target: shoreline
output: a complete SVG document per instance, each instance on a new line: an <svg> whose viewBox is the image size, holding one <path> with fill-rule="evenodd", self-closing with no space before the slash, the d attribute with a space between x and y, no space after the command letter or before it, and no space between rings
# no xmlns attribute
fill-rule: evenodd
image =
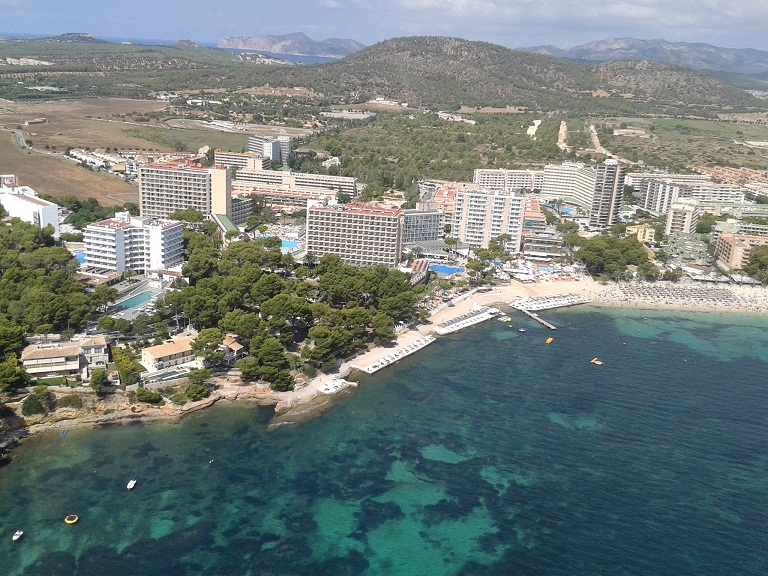
<svg viewBox="0 0 768 576"><path fill-rule="evenodd" d="M210 397L180 406L169 404L159 407L143 404L130 404L123 392L106 397L115 408L102 414L65 408L55 414L54 419L24 419L27 425L10 431L0 441L0 454L29 437L54 430L131 423L178 422L186 415L203 410L221 401L238 402L250 401L262 406L275 406L275 415L270 423L270 429L286 426L297 426L322 414L332 407L337 397L348 395L349 389L345 387L332 394L321 392L321 387L332 380L346 379L357 371L366 375L365 367L380 362L394 351L412 346L426 336L433 335L437 325L464 315L477 306L505 306L516 297L543 298L558 296L579 296L590 301L584 304L596 308L703 313L711 315L745 315L756 318L768 317L768 288L748 286L708 286L628 282L616 284L601 284L589 278L584 280L527 284L514 282L506 286L498 286L487 292L470 291L454 299L451 305L440 305L427 320L401 332L390 346L373 346L340 364L335 370L323 373L308 381L298 382L295 391L277 392L252 384L243 384L239 376L229 373L215 377L211 381L215 388ZM78 389L52 389L63 393L76 394ZM429 346L425 345L415 349L412 354ZM546 316L547 309L538 312Z"/></svg>

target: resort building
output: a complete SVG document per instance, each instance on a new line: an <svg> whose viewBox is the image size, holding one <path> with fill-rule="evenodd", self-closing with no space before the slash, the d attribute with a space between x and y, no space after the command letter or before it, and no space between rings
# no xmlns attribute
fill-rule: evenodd
<svg viewBox="0 0 768 576"><path fill-rule="evenodd" d="M672 203L668 211L665 230L665 235L676 234L689 234L695 232L698 222L700 213L698 200L691 198L685 198Z"/></svg>
<svg viewBox="0 0 768 576"><path fill-rule="evenodd" d="M444 236L443 232L445 216L444 213L438 210L405 210L403 214L403 244L410 244L428 241L437 240Z"/></svg>
<svg viewBox="0 0 768 576"><path fill-rule="evenodd" d="M141 357L141 362L148 370L155 371L174 366L191 362L195 359L195 355L192 349L191 343L195 338L192 336L182 336L175 338L170 342L159 345L146 348L142 350Z"/></svg>
<svg viewBox="0 0 768 576"><path fill-rule="evenodd" d="M526 258L531 260L548 261L563 255L564 249L564 242L561 236L556 233L539 232L537 233L523 236L522 241L522 252Z"/></svg>
<svg viewBox="0 0 768 576"><path fill-rule="evenodd" d="M760 246L764 246L768 245L768 237L764 237L740 235L728 233L722 233L719 236L715 246L715 257L717 261L717 265L725 271L743 270L747 267L750 258L756 248Z"/></svg>
<svg viewBox="0 0 768 576"><path fill-rule="evenodd" d="M618 223L623 198L625 167L619 164L618 160L607 159L597 169L591 209L589 219L589 226L595 228L606 228Z"/></svg>
<svg viewBox="0 0 768 576"><path fill-rule="evenodd" d="M44 229L48 226L52 227L53 238L58 240L60 235L59 220L59 206L52 202L39 198L35 190L27 186L18 186L15 175L0 175L0 203L11 218L18 218L23 221Z"/></svg>
<svg viewBox="0 0 768 576"><path fill-rule="evenodd" d="M327 254L338 254L345 263L360 267L374 266L381 264L394 268L399 264L403 246L403 210L349 205L329 205L325 202L310 201L307 208L306 229L306 251L319 258Z"/></svg>
<svg viewBox="0 0 768 576"><path fill-rule="evenodd" d="M219 150L214 150L214 164L217 166L225 166L233 170L248 169L258 169L269 170L271 167L271 160L255 152L245 152L241 153L227 152Z"/></svg>
<svg viewBox="0 0 768 576"><path fill-rule="evenodd" d="M182 234L184 227L183 223L170 220L145 218L132 216L127 212L120 212L110 219L88 225L84 230L85 262L89 268L104 271L113 271L121 274L127 270L142 272L149 270L167 270L182 263L184 255Z"/></svg>
<svg viewBox="0 0 768 576"><path fill-rule="evenodd" d="M21 362L27 373L33 378L57 376L82 375L86 378L94 368L102 368L106 370L109 362L109 349L104 335L85 338L79 341L34 343L29 345L22 351Z"/></svg>
<svg viewBox="0 0 768 576"><path fill-rule="evenodd" d="M451 236L473 248L488 248L490 241L504 234L509 235L510 239L504 248L511 253L518 253L520 250L525 202L524 196L496 191L477 191L463 190L457 192L451 232Z"/></svg>
<svg viewBox="0 0 768 576"><path fill-rule="evenodd" d="M544 167L544 176L541 188L541 196L551 201L558 198L562 199L565 203L574 205L587 212L592 208L596 183L596 171L592 168L586 166L582 163L565 162L561 164L549 164Z"/></svg>
<svg viewBox="0 0 768 576"><path fill-rule="evenodd" d="M280 136L276 138L268 136L253 135L248 137L248 148L249 152L257 153L270 160L278 160L283 166L287 166L291 150L291 138L288 136Z"/></svg>
<svg viewBox="0 0 768 576"><path fill-rule="evenodd" d="M147 164L139 168L140 214L149 218L167 218L176 211L196 210L206 216L214 213L229 216L231 212L231 180L229 167L221 166L204 168L182 163L169 163L165 164Z"/></svg>
<svg viewBox="0 0 768 576"><path fill-rule="evenodd" d="M636 236L639 242L646 244L651 244L655 242L655 228L647 224L640 224L642 225L627 226L626 230L627 236Z"/></svg>
<svg viewBox="0 0 768 576"><path fill-rule="evenodd" d="M675 185L686 185L711 182L711 176L703 174L682 174L658 172L647 172L643 173L635 172L628 172L625 179L626 184L633 187L637 191L640 186L649 181L658 180L671 183Z"/></svg>
<svg viewBox="0 0 768 576"><path fill-rule="evenodd" d="M76 375L80 373L81 349L77 344L57 345L30 344L21 352L21 363L30 377L35 378L54 376Z"/></svg>
<svg viewBox="0 0 768 576"><path fill-rule="evenodd" d="M710 234L712 242L716 244L718 238L720 234L727 233L744 236L768 237L768 225L743 222L735 219L727 219L729 220L715 222L713 226Z"/></svg>
<svg viewBox="0 0 768 576"><path fill-rule="evenodd" d="M473 174L473 183L478 185L484 189L490 190L513 191L530 191L542 189L544 181L544 170L518 170L496 169L476 169Z"/></svg>
<svg viewBox="0 0 768 576"><path fill-rule="evenodd" d="M281 192L294 192L314 194L331 194L344 193L353 198L357 196L357 179L350 177L345 177L322 174L313 174L276 170L244 169L237 172L233 185L240 195L253 192L259 194Z"/></svg>

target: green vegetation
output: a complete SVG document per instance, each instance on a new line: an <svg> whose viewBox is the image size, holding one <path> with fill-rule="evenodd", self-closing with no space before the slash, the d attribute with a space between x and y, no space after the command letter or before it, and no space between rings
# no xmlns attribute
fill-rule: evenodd
<svg viewBox="0 0 768 576"><path fill-rule="evenodd" d="M157 405L163 401L163 397L161 393L149 390L145 388L139 387L136 391L136 401Z"/></svg>
<svg viewBox="0 0 768 576"><path fill-rule="evenodd" d="M189 400L194 401L198 401L202 399L210 396L210 390L206 386L200 385L190 385L186 390L186 395Z"/></svg>
<svg viewBox="0 0 768 576"><path fill-rule="evenodd" d="M99 368L92 371L90 382L90 387L98 394L103 393L105 387L109 386L108 376L106 370Z"/></svg>
<svg viewBox="0 0 768 576"><path fill-rule="evenodd" d="M758 280L764 284L768 284L768 246L759 246L754 251L750 257L748 265L745 270L748 275Z"/></svg>
<svg viewBox="0 0 768 576"><path fill-rule="evenodd" d="M82 399L79 395L75 394L70 394L57 399L57 408L72 408L79 409L83 407L83 403Z"/></svg>
<svg viewBox="0 0 768 576"><path fill-rule="evenodd" d="M626 239L620 239L612 237L595 237L586 239L572 233L564 237L567 244L576 248L574 256L586 265L591 274L608 279L617 280L624 278L627 272L627 266L632 265L637 266L638 277L648 280L656 280L659 276L658 269L648 258L643 246L634 236Z"/></svg>

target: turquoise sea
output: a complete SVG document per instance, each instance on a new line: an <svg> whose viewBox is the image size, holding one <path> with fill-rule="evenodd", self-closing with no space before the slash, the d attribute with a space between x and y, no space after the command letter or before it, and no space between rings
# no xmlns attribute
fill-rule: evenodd
<svg viewBox="0 0 768 576"><path fill-rule="evenodd" d="M273 410L245 405L219 405L172 425L119 426L34 437L19 448L12 463L0 470L0 574L8 576L281 575L333 576L529 575L768 575L768 322L764 319L594 309L582 308L541 313L559 328L554 334L514 312L515 330L495 320L446 338L376 375L363 377L354 392L340 395L333 410L300 428L265 431ZM64 525L64 515L79 514L79 524ZM21 542L10 541L16 528L26 531ZM131 493L124 487L131 477L139 480ZM597 355L604 366L589 363Z"/></svg>

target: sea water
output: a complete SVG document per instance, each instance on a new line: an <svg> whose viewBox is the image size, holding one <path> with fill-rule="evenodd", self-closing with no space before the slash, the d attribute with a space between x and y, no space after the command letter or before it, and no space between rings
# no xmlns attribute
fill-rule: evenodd
<svg viewBox="0 0 768 576"><path fill-rule="evenodd" d="M22 444L11 464L0 470L0 574L17 576L152 575L585 575L768 575L768 392L765 381L768 323L764 320L584 308L540 313L559 328L553 333L515 312L512 325L492 321L445 338L373 376L361 377L359 387L340 394L333 409L303 427L266 432L272 409L236 404L218 405L173 425L119 426L41 435ZM77 525L63 524L66 514L79 514ZM26 531L19 543L10 541L16 528ZM139 483L130 493L125 484L134 477Z"/></svg>

